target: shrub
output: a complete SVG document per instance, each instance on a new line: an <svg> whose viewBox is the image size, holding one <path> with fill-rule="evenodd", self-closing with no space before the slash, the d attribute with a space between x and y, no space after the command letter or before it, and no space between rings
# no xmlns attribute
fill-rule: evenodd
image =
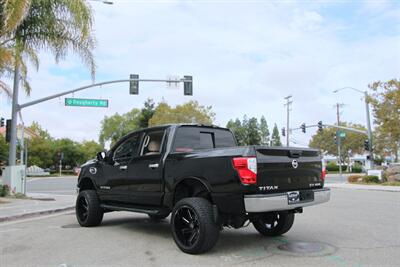
<svg viewBox="0 0 400 267"><path fill-rule="evenodd" d="M364 176L362 175L349 175L347 179L349 183L353 183L362 181Z"/></svg>
<svg viewBox="0 0 400 267"><path fill-rule="evenodd" d="M379 183L380 181L379 182L379 177L377 176L372 175L368 175L363 177L363 182L368 183Z"/></svg>
<svg viewBox="0 0 400 267"><path fill-rule="evenodd" d="M329 171L339 171L339 167L336 163L332 162L329 162L326 166L326 170Z"/></svg>
<svg viewBox="0 0 400 267"><path fill-rule="evenodd" d="M359 164L354 164L352 167L352 172L355 173L361 173L362 171L362 166Z"/></svg>
<svg viewBox="0 0 400 267"><path fill-rule="evenodd" d="M8 185L0 185L0 197L4 197L9 195L9 189Z"/></svg>

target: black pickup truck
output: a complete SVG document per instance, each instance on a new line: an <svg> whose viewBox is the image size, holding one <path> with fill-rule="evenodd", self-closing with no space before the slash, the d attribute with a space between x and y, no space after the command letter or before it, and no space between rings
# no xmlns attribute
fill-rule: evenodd
<svg viewBox="0 0 400 267"><path fill-rule="evenodd" d="M76 203L76 214L79 224L86 227L100 225L104 213L112 211L129 211L145 213L153 220L161 220L171 215L171 231L176 244L182 251L192 254L199 254L210 250L216 243L223 227L240 228L250 221L259 233L266 236L274 236L286 233L293 225L295 213L301 213L304 207L327 202L330 198L330 190L324 188L324 173L321 166L321 159L317 150L288 147L248 146L238 147L234 136L228 129L212 126L188 124L178 124L155 127L132 132L121 139L107 152L99 152L96 159L83 165L78 180L78 188L79 192Z"/></svg>

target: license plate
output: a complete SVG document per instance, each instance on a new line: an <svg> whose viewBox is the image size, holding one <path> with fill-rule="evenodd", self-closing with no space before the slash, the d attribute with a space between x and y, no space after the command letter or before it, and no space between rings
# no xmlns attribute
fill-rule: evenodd
<svg viewBox="0 0 400 267"><path fill-rule="evenodd" d="M293 191L291 192L287 192L288 204L295 204L300 202L300 192L298 191Z"/></svg>

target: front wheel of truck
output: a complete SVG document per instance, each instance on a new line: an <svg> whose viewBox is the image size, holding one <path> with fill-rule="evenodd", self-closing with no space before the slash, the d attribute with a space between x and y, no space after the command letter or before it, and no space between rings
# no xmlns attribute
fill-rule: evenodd
<svg viewBox="0 0 400 267"><path fill-rule="evenodd" d="M173 209L171 217L171 228L174 240L177 245L183 252L191 254L198 254L206 252L212 249L218 240L219 234L219 228L214 221L213 209L211 204L207 199L196 197L192 197L190 198L185 198L176 203Z"/></svg>
<svg viewBox="0 0 400 267"><path fill-rule="evenodd" d="M292 226L294 222L294 213L282 212L270 212L266 213L256 216L252 221L252 222L256 230L261 234L265 236L276 236L281 235L289 231Z"/></svg>

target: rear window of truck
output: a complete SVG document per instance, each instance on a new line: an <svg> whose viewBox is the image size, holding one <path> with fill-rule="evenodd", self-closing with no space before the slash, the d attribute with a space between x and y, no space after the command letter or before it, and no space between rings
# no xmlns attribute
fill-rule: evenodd
<svg viewBox="0 0 400 267"><path fill-rule="evenodd" d="M205 149L219 148L224 147L229 147L236 146L236 142L231 132L227 130L220 129L216 129L201 127L180 126L177 130L173 147L173 152L187 152Z"/></svg>

